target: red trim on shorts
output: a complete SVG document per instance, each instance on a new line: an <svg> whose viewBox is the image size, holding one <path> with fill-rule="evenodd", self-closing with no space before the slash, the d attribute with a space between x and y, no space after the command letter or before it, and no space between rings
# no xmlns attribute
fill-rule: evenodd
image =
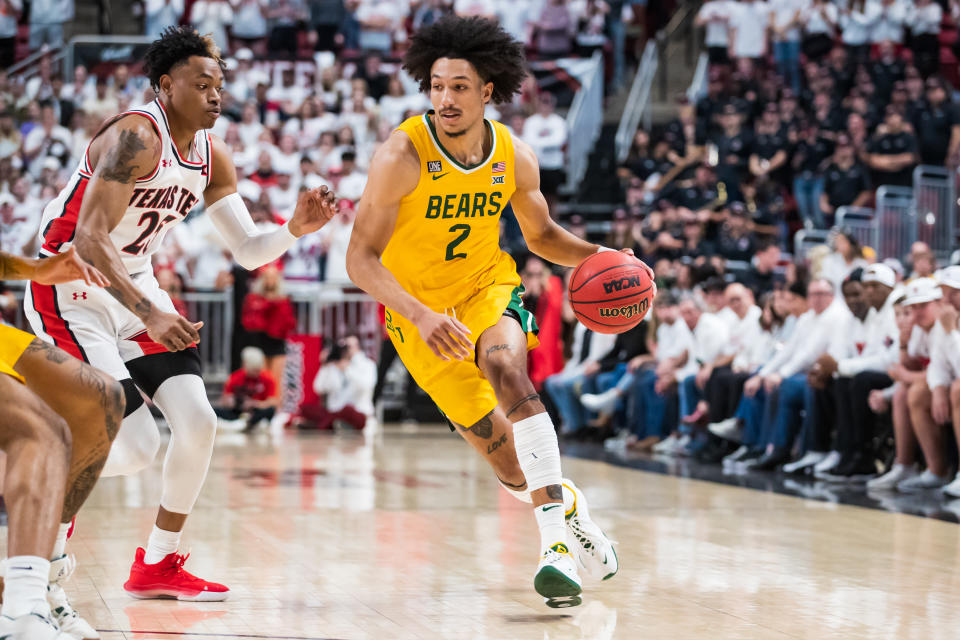
<svg viewBox="0 0 960 640"><path fill-rule="evenodd" d="M133 342L137 343L144 355L151 355L159 353L165 353L169 351L166 347L152 340L145 329L139 333L127 339Z"/></svg>
<svg viewBox="0 0 960 640"><path fill-rule="evenodd" d="M74 357L83 361L89 362L83 349L70 327L69 322L62 317L59 305L55 285L42 285L31 281L30 285L34 308L40 317L44 332L52 338L55 345Z"/></svg>
<svg viewBox="0 0 960 640"><path fill-rule="evenodd" d="M73 190L67 198L62 211L58 217L50 221L43 233L44 243L42 248L53 253L58 253L62 244L72 241L75 231L84 193L89 179L81 175Z"/></svg>

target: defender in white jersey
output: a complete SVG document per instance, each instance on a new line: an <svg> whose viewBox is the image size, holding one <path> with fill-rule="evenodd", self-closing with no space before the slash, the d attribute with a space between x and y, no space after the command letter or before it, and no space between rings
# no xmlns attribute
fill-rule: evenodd
<svg viewBox="0 0 960 640"><path fill-rule="evenodd" d="M222 141L207 132L219 115L223 65L214 42L188 27L168 28L145 54L144 65L158 99L112 118L93 139L66 189L45 210L40 231L43 256L53 256L71 247L108 277L111 285L103 290L77 282L54 286L32 285L25 300L25 310L37 335L112 375L122 383L127 397L126 415L102 475L131 474L153 461L160 443L158 428L137 389L148 395L163 412L173 434L164 461L161 506L146 549L138 549L125 590L137 597L172 597L184 600L224 600L229 592L225 586L196 578L182 569L185 557L177 553L181 532L203 484L212 451L216 419L205 393L196 346L200 327L177 314L168 296L160 289L152 273L151 260L168 230L180 222L202 198L209 216L241 265L251 270L278 258L301 236L319 229L335 214L335 197L325 187L302 194L290 222L270 233L258 233L236 190L236 174L230 154ZM97 637L92 627L83 637Z"/></svg>

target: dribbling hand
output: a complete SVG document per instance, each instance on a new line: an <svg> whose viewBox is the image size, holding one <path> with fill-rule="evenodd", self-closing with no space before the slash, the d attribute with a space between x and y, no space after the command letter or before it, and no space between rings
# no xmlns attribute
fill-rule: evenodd
<svg viewBox="0 0 960 640"><path fill-rule="evenodd" d="M181 351L200 341L199 329L203 326L203 322L192 323L177 313L169 313L161 311L155 309L145 321L148 335L153 341L160 344L170 351Z"/></svg>
<svg viewBox="0 0 960 640"><path fill-rule="evenodd" d="M295 236L299 237L318 230L328 223L336 214L338 210L335 193L324 186L303 192L299 197L295 211L288 225L291 233Z"/></svg>
<svg viewBox="0 0 960 640"><path fill-rule="evenodd" d="M633 249L629 248L622 248L620 252L635 258L635 259L647 273L653 287L653 291L652 298L656 299L657 291L657 287L655 281L655 275L653 269L644 262L636 257Z"/></svg>
<svg viewBox="0 0 960 640"><path fill-rule="evenodd" d="M467 327L455 318L428 310L414 323L421 337L438 357L445 361L454 360L463 360L471 357L474 352L474 346L469 337L470 331Z"/></svg>

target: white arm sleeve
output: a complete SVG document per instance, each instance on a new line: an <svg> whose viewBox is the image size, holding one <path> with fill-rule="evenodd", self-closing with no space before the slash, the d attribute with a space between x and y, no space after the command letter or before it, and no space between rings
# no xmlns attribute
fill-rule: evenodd
<svg viewBox="0 0 960 640"><path fill-rule="evenodd" d="M293 246L297 239L290 231L287 224L269 232L260 232L256 227L239 193L232 193L207 207L207 213L216 228L226 242L238 264L248 270L256 269L277 259Z"/></svg>

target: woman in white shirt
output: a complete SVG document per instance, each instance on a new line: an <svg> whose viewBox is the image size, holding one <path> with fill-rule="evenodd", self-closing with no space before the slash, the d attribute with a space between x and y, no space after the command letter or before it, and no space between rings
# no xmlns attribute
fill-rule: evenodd
<svg viewBox="0 0 960 640"><path fill-rule="evenodd" d="M842 40L848 52L848 60L852 63L858 63L866 61L869 57L870 40L872 25L875 19L874 15L866 10L866 0L849 0L848 4L840 13L839 23L842 30Z"/></svg>
<svg viewBox="0 0 960 640"><path fill-rule="evenodd" d="M838 23L838 12L836 6L829 0L815 0L801 13L801 21L804 27L804 34L802 47L805 55L809 60L818 61L832 49Z"/></svg>
<svg viewBox="0 0 960 640"><path fill-rule="evenodd" d="M731 11L731 0L707 0L701 8L695 21L695 26L705 28L705 44L711 64L725 64L729 62L728 54L729 40L729 23Z"/></svg>
<svg viewBox="0 0 960 640"><path fill-rule="evenodd" d="M912 6L908 9L906 23L912 34L910 46L914 54L915 65L923 76L927 77L937 72L940 64L939 43L940 26L943 17L940 5L935 0L915 0Z"/></svg>

